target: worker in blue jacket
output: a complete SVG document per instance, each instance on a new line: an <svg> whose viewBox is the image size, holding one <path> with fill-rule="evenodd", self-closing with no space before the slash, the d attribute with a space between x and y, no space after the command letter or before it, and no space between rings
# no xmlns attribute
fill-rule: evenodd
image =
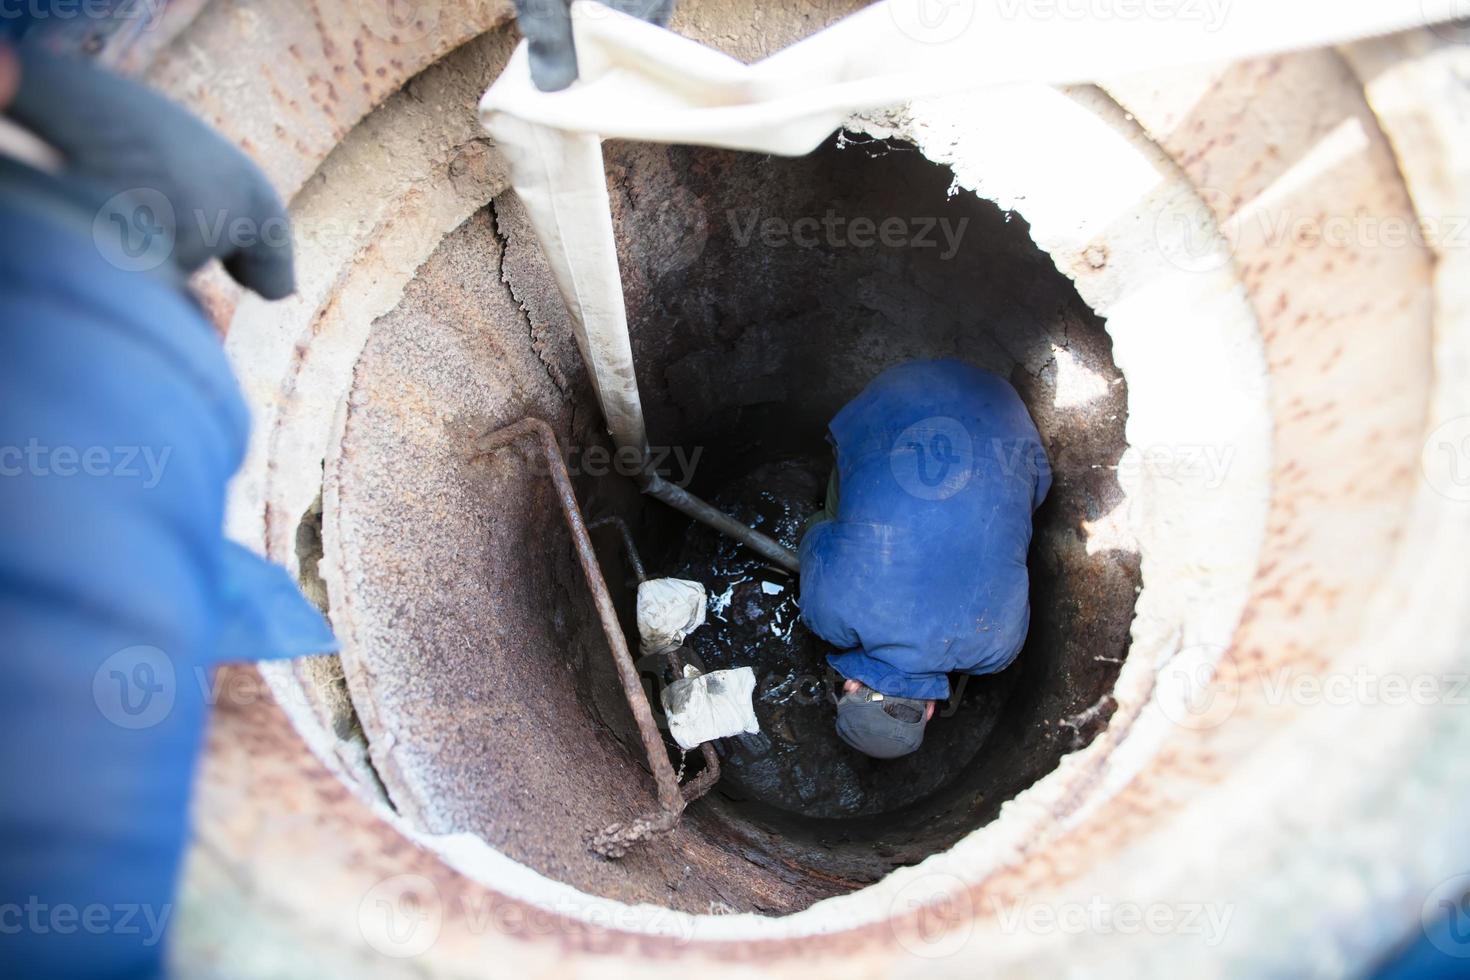
<svg viewBox="0 0 1470 980"><path fill-rule="evenodd" d="M851 747L877 758L896 758L917 750L936 701L949 696L949 673L989 674L1007 668L1023 645L1029 622L1027 555L1034 511L1044 501L1051 482L1050 467L1034 423L1013 387L997 376L957 360L911 362L885 371L831 421L828 434L837 456L826 507L809 524L800 545L802 619L811 630L837 649L827 660L845 679L837 713L837 732Z"/></svg>
<svg viewBox="0 0 1470 980"><path fill-rule="evenodd" d="M186 826L190 782L201 745L211 668L224 661L300 656L336 650L331 631L288 574L222 535L226 485L246 452L248 414L217 334L185 286L188 274L216 258L241 284L272 300L294 289L290 236L282 203L262 174L240 151L187 112L150 91L87 65L0 43L0 107L10 125L49 145L51 161L0 148L0 608L6 641L0 715L0 964L13 977L142 977L160 974Z"/></svg>

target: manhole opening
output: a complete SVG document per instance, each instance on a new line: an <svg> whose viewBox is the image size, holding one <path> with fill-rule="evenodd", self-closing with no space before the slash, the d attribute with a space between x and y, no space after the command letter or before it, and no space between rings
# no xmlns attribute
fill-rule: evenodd
<svg viewBox="0 0 1470 980"><path fill-rule="evenodd" d="M756 706L763 734L725 744L724 779L697 812L761 854L856 886L942 849L995 816L1001 804L1054 768L1061 756L1088 744L1113 713L1109 693L1123 661L1140 577L1137 553L1105 544L1105 529L1124 501L1114 473L1123 450L1128 397L1103 324L1030 237L1025 221L967 193L951 193L951 175L907 145L843 136L806 158L786 159L689 148L610 147L622 264L635 270L628 283L630 319L650 430L664 473L793 546L804 517L818 507L832 459L824 431L830 417L884 368L916 358L959 357L1009 378L1030 406L1055 467L1055 486L1037 518L1031 553L1032 623L1027 645L1012 668L989 677L960 677L916 756L891 762L869 761L836 740L823 645L797 622L796 583L717 535L650 501L631 514L651 573L699 579L712 593L709 621L689 647L710 668L751 664L757 672Z"/></svg>
<svg viewBox="0 0 1470 980"><path fill-rule="evenodd" d="M691 912L792 913L949 847L1094 735L1112 711L1107 697L1125 655L1139 575L1137 556L1109 533L1125 503L1113 470L1123 452L1128 397L1102 324L1029 237L1024 221L951 186L951 174L907 146L841 138L800 159L612 142L605 147L633 344L651 439L669 477L739 510L751 489L779 487L794 511L811 505L827 470L826 422L885 367L922 357L960 357L1009 378L1033 411L1056 475L1033 536L1031 637L1014 666L998 676L971 680L908 771L895 775L820 747L832 710L789 649L747 649L737 654L761 673L761 715L778 748L779 766L739 765L668 834L611 862L589 852L590 833L654 811L652 781L544 469L522 447L477 459L472 448L483 433L533 414L560 433L585 513L626 519L651 574L699 577L720 597L731 585L695 568L711 540L663 505L642 497L606 454L603 425L555 289L513 194L505 193L450 234L419 269L397 309L377 321L354 371L325 529L351 588L333 610L355 624L346 673L381 784L399 815L426 834L470 834L528 869L594 896ZM612 534L597 538L602 566L630 629L633 592ZM707 661L721 657L722 624L715 618L695 640ZM782 600L742 585L730 602Z"/></svg>

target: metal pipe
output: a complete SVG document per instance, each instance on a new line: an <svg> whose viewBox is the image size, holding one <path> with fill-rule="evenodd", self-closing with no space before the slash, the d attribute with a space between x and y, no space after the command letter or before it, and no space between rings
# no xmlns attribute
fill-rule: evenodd
<svg viewBox="0 0 1470 980"><path fill-rule="evenodd" d="M645 472L639 480L641 491L673 507L680 512L741 542L767 560L795 574L800 572L799 560L796 554L769 537L730 517L696 496L650 472Z"/></svg>
<svg viewBox="0 0 1470 980"><path fill-rule="evenodd" d="M610 515L588 523L586 528L590 531L609 526L614 527L619 533L626 557L635 574L636 581L640 584L646 580L646 572L640 556L626 522L621 517Z"/></svg>

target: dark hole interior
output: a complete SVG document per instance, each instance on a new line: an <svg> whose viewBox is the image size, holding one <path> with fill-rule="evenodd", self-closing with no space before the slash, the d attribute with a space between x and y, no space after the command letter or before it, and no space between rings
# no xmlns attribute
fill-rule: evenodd
<svg viewBox="0 0 1470 980"><path fill-rule="evenodd" d="M627 502L626 487L587 479L580 491L589 513L620 508L631 519L650 574L699 579L712 595L708 621L688 647L709 669L750 664L757 673L756 707L763 733L721 742L724 778L687 816L746 843L753 861L794 864L854 886L941 849L995 816L999 806L1091 740L1111 716L1110 689L1125 655L1140 570L1135 552L1089 542L1123 499L1113 469L1123 451L1127 396L1103 324L1033 242L1023 219L951 186L951 175L905 144L861 139L848 134L804 158L788 159L701 149L609 145L610 178L637 365L652 445L665 475L794 546L802 520L818 507L831 462L825 423L884 368L916 358L956 357L999 373L1021 392L1043 436L1056 473L1052 493L1037 515L1030 558L1032 617L1028 641L1013 667L993 676L958 678L915 756L886 763L865 758L836 740L822 643L797 622L796 583L741 548L653 501ZM619 594L626 624L633 622L631 589ZM645 664L650 694L667 677Z"/></svg>

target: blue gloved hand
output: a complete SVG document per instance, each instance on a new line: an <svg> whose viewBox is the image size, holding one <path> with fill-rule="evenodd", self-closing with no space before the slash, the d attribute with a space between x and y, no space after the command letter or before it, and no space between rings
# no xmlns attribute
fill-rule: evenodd
<svg viewBox="0 0 1470 980"><path fill-rule="evenodd" d="M235 280L267 299L281 299L295 290L291 228L281 199L259 168L239 149L188 111L143 85L121 78L81 60L54 56L31 44L21 45L19 87L5 113L58 151L65 160L66 176L96 215L91 227L95 243L113 263L136 271L169 266L186 276L216 257Z"/></svg>
<svg viewBox="0 0 1470 980"><path fill-rule="evenodd" d="M561 91L578 78L578 71L569 10L570 0L515 0L518 25L528 42L533 83L543 92ZM673 0L602 0L606 6L660 26L666 25L672 12Z"/></svg>

